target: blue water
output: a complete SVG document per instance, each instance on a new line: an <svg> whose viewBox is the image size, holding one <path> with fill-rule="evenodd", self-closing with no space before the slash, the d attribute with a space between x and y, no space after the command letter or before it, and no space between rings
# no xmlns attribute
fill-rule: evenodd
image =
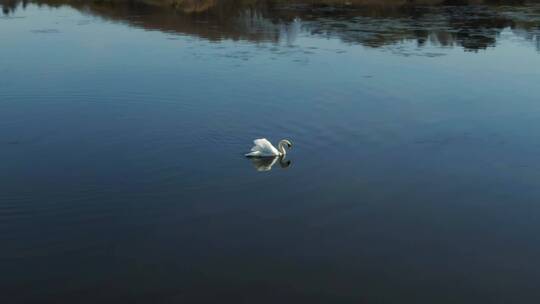
<svg viewBox="0 0 540 304"><path fill-rule="evenodd" d="M430 38L423 44L409 36L378 45L347 39L341 31L314 31L322 20L267 21L261 36L249 36L250 25L232 27L239 32L220 34L220 27L197 22L195 27L216 32L211 36L186 30L148 26L145 17L126 15L121 20L74 8L27 5L0 18L0 303L539 303L540 241L540 98L540 55L537 44L540 27L499 29L489 45L471 48L458 41L444 45ZM288 137L295 145L288 155L289 167L274 166L263 173L242 156L260 136L275 142Z"/></svg>

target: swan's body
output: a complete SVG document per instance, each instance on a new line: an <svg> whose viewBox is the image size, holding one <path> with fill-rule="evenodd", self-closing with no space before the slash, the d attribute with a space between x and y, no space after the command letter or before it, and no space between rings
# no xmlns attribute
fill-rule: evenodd
<svg viewBox="0 0 540 304"><path fill-rule="evenodd" d="M284 156L286 155L286 151L285 147L290 148L292 147L292 143L288 140L285 139L280 141L278 144L278 148L275 148L266 138L264 138L254 140L254 146L252 147L250 152L245 155L248 157L269 157Z"/></svg>

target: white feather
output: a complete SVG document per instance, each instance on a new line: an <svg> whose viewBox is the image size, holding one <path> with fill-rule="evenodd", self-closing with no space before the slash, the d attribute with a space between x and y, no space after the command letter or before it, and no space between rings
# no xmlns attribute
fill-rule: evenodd
<svg viewBox="0 0 540 304"><path fill-rule="evenodd" d="M246 156L251 157L269 157L278 156L282 154L265 138L260 138L262 139L257 139L253 141L254 145L251 149L251 152L246 154Z"/></svg>

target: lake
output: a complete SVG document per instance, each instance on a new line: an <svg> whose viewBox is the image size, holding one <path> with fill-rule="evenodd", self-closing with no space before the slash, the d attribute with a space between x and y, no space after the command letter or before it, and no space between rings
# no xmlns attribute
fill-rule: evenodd
<svg viewBox="0 0 540 304"><path fill-rule="evenodd" d="M538 303L540 299L540 86L540 4L451 6L342 6L210 1L188 9L138 2L26 1L3 0L0 21L0 303L472 303ZM275 143L286 137L294 143L286 158L272 162L245 159L254 139L263 137Z"/></svg>

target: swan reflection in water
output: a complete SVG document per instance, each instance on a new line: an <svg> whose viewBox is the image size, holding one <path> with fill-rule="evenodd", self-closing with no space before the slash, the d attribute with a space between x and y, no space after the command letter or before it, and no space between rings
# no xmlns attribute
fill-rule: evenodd
<svg viewBox="0 0 540 304"><path fill-rule="evenodd" d="M275 164L278 163L281 168L288 168L291 164L291 160L286 160L284 156L276 156L274 157L254 158L250 158L251 161L256 170L260 172L270 171Z"/></svg>

